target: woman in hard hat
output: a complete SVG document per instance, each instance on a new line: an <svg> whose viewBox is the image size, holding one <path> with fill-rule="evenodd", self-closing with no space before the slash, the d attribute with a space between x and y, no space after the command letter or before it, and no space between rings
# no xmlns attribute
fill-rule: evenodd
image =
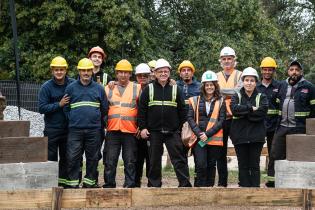
<svg viewBox="0 0 315 210"><path fill-rule="evenodd" d="M196 187L209 187L214 185L214 182L216 170L216 160L219 158L222 151L223 141L223 134L222 125L225 118L226 109L224 101L220 93L220 88L219 88L217 75L211 71L206 71L202 76L201 95L189 98L189 109L187 117L188 122L193 132L198 138L198 143L193 148L193 152L195 163L195 169L196 175L194 185Z"/></svg>
<svg viewBox="0 0 315 210"><path fill-rule="evenodd" d="M137 139L138 137L137 146L137 155L136 170L136 174L135 183L136 187L141 187L141 179L142 179L144 160L146 163L146 176L148 177L149 170L150 166L150 163L148 149L148 142L146 139L142 139L140 136L140 132L137 132ZM137 83L141 85L141 89L143 90L150 82L150 77L151 71L149 65L145 63L141 63L136 67L135 72Z"/></svg>
<svg viewBox="0 0 315 210"><path fill-rule="evenodd" d="M234 145L238 160L239 174L239 187L260 187L260 156L262 148L265 142L265 134L266 132L264 122L267 115L268 105L268 100L265 94L258 93L256 87L259 77L256 70L251 67L247 67L243 72L241 78L243 82L243 86L240 91L232 96L231 107L233 117L230 134L231 139Z"/></svg>

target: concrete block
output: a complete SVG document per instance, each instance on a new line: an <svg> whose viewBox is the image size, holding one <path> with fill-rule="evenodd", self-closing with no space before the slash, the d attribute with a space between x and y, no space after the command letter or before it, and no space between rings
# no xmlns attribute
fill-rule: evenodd
<svg viewBox="0 0 315 210"><path fill-rule="evenodd" d="M7 137L5 138L0 138L0 163L4 163L35 162L46 162L48 157L48 141L47 137Z"/></svg>
<svg viewBox="0 0 315 210"><path fill-rule="evenodd" d="M315 135L297 134L293 134L295 135L287 135L286 138L286 159L292 161L298 161L315 162Z"/></svg>
<svg viewBox="0 0 315 210"><path fill-rule="evenodd" d="M20 163L0 164L0 190L4 190L27 189L35 189L57 187L58 185L58 162L47 161L49 162L38 162L24 163Z"/></svg>
<svg viewBox="0 0 315 210"><path fill-rule="evenodd" d="M30 133L30 121L13 121L15 120L9 121L2 121L1 119L0 124L0 138L3 137L28 137Z"/></svg>
<svg viewBox="0 0 315 210"><path fill-rule="evenodd" d="M309 135L315 135L315 118L310 118L306 119L306 134Z"/></svg>
<svg viewBox="0 0 315 210"><path fill-rule="evenodd" d="M284 188L315 189L315 180L314 176L315 172L315 162L306 162L294 161L282 160L278 160L276 161L275 162L275 187L278 188Z"/></svg>

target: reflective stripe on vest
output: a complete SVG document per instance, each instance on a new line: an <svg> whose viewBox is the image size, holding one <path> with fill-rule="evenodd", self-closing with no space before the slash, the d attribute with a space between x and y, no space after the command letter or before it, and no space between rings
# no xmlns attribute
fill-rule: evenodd
<svg viewBox="0 0 315 210"><path fill-rule="evenodd" d="M310 112L295 112L294 115L296 117L306 117L310 115ZM279 114L280 115L282 115L282 111L280 109Z"/></svg>
<svg viewBox="0 0 315 210"><path fill-rule="evenodd" d="M223 130L222 127L219 131L212 136L208 138L208 139L206 142L200 141L197 143L202 147L203 147L208 144L209 145L219 146L223 146ZM223 100L221 99L215 102L214 108L210 118L207 125L206 131L212 128L215 124L217 122L221 106L223 102Z"/></svg>
<svg viewBox="0 0 315 210"><path fill-rule="evenodd" d="M85 106L100 107L100 103L96 102L84 101L80 101L82 102L78 102L70 104L70 108L73 109L79 107Z"/></svg>
<svg viewBox="0 0 315 210"><path fill-rule="evenodd" d="M172 101L160 101L154 100L154 87L152 83L150 83L149 86L149 101L148 106L161 106L165 105L166 106L170 106L177 107L176 97L177 95L177 85L173 85L172 88Z"/></svg>
<svg viewBox="0 0 315 210"><path fill-rule="evenodd" d="M314 99L310 101L311 106L312 105L315 105L315 99Z"/></svg>
<svg viewBox="0 0 315 210"><path fill-rule="evenodd" d="M133 82L129 82L122 95L120 93L118 89L117 85L115 85L114 89L109 89L108 85L105 88L109 103L108 122L107 131L120 131L126 133L135 133L137 130L137 125L136 121L137 117L137 106L136 101L139 95L141 87Z"/></svg>
<svg viewBox="0 0 315 210"><path fill-rule="evenodd" d="M226 79L224 74L223 71L217 73L218 79L218 83L221 89L234 90L237 85L241 75L241 72L237 71L239 70L234 70L227 80ZM225 99L227 113L232 116L232 112L230 107L231 101L230 97Z"/></svg>
<svg viewBox="0 0 315 210"><path fill-rule="evenodd" d="M107 85L108 75L109 74L103 73L103 82L102 83L104 87Z"/></svg>
<svg viewBox="0 0 315 210"><path fill-rule="evenodd" d="M277 109L268 109L268 110L267 114L270 115L278 115L279 110Z"/></svg>
<svg viewBox="0 0 315 210"><path fill-rule="evenodd" d="M255 104L258 108L259 107L260 101L261 93L258 93L256 96L255 100ZM239 99L239 103L238 103L240 106L241 102L241 95L238 91L237 94ZM233 116L233 119L239 119L239 117L237 117Z"/></svg>

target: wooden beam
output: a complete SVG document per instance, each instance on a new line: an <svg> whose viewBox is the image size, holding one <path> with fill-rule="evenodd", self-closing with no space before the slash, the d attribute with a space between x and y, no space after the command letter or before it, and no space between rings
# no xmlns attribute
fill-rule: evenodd
<svg viewBox="0 0 315 210"><path fill-rule="evenodd" d="M309 135L315 135L315 118L310 118L306 119L306 134Z"/></svg>
<svg viewBox="0 0 315 210"><path fill-rule="evenodd" d="M228 147L227 154L227 156L236 156L235 148L233 147ZM261 154L261 156L268 156L268 151L267 147L263 147Z"/></svg>
<svg viewBox="0 0 315 210"><path fill-rule="evenodd" d="M0 138L3 137L28 137L30 132L30 121L17 121L14 120L10 121L0 121Z"/></svg>
<svg viewBox="0 0 315 210"><path fill-rule="evenodd" d="M315 152L314 154L315 148L315 135L298 134L294 134L292 135L287 135L286 138L286 159L292 161L300 161L311 162L315 162Z"/></svg>
<svg viewBox="0 0 315 210"><path fill-rule="evenodd" d="M52 208L50 209L55 210L61 210L61 204L63 189L62 187L53 187L52 190Z"/></svg>
<svg viewBox="0 0 315 210"><path fill-rule="evenodd" d="M61 205L62 208L113 208L117 207L122 208L132 207L136 208L141 207L181 206L233 206L278 206L301 207L304 205L304 199L305 195L314 200L314 196L310 194L306 194L300 189L280 189L258 188L135 188L133 189L67 189L63 190ZM46 190L29 190L7 191L0 191L0 204L1 208L9 209L42 208L51 208L53 194L51 188Z"/></svg>
<svg viewBox="0 0 315 210"><path fill-rule="evenodd" d="M132 194L132 207L148 206L152 207L163 206L202 206L206 205L229 206L295 206L302 206L303 198L302 200L303 195L302 190L274 189L250 188L178 188L146 189L133 189Z"/></svg>
<svg viewBox="0 0 315 210"><path fill-rule="evenodd" d="M46 162L48 158L48 142L47 137L6 137L4 138L0 138L0 163L14 163L25 162L23 163L32 162Z"/></svg>

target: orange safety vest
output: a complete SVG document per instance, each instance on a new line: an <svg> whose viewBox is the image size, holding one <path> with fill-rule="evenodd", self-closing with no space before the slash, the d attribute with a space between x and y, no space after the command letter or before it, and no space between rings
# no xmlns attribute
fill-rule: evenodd
<svg viewBox="0 0 315 210"><path fill-rule="evenodd" d="M141 89L140 85L133 82L129 82L129 83L121 96L117 86L116 85L112 91L108 86L105 87L105 91L109 102L108 120L107 131L120 131L126 133L137 133L137 101L140 94Z"/></svg>
<svg viewBox="0 0 315 210"><path fill-rule="evenodd" d="M237 86L238 82L240 79L242 72L241 72L237 70L233 70L232 74L229 77L227 81L226 78L223 72L224 71L221 71L217 73L218 79L218 83L221 89L233 89ZM226 96L225 100L227 113L228 116L232 116L232 112L230 107L231 101L231 96Z"/></svg>
<svg viewBox="0 0 315 210"><path fill-rule="evenodd" d="M198 144L202 147L206 145L206 144L211 145L219 146L223 146L223 131L222 127L219 131L212 136L208 138L209 139L205 142L201 141L200 140ZM212 128L215 124L218 118L220 110L222 103L222 99L220 100L216 100L215 103L214 108L208 123L207 126L206 130L208 130ZM196 108L194 110L198 109L200 107L196 107L196 106L197 97L191 97L190 99L189 97L189 101L194 109L195 106ZM197 123L198 125L198 122Z"/></svg>

